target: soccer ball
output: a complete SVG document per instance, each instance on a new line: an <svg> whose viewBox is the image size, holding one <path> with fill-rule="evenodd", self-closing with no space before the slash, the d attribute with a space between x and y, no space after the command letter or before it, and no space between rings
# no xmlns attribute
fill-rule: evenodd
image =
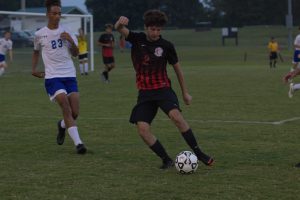
<svg viewBox="0 0 300 200"><path fill-rule="evenodd" d="M198 166L198 160L196 155L190 151L182 151L176 156L175 165L176 169L182 174L189 174L193 173L197 170Z"/></svg>

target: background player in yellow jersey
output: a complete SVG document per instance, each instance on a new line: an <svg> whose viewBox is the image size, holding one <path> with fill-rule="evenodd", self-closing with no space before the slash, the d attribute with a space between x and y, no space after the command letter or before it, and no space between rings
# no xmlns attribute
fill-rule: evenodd
<svg viewBox="0 0 300 200"><path fill-rule="evenodd" d="M278 58L279 46L277 42L274 37L271 37L270 41L268 45L269 53L269 62L270 68L276 68L277 58Z"/></svg>
<svg viewBox="0 0 300 200"><path fill-rule="evenodd" d="M79 67L81 75L88 75L88 59L87 42L86 37L82 28L79 29L78 41L79 55L78 54L79 63Z"/></svg>

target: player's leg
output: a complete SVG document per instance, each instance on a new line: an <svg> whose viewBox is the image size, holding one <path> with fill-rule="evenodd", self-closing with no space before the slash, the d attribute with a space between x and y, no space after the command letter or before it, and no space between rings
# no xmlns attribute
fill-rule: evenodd
<svg viewBox="0 0 300 200"><path fill-rule="evenodd" d="M186 121L183 117L180 111L178 99L175 93L172 89L170 89L165 91L163 95L165 98L165 100L159 101L158 104L159 106L169 117L181 133L186 142L194 152L198 158L200 160L207 165L212 165L214 160L209 156L202 152L196 140L192 130Z"/></svg>
<svg viewBox="0 0 300 200"><path fill-rule="evenodd" d="M84 74L87 75L88 75L88 58L86 53L84 60Z"/></svg>
<svg viewBox="0 0 300 200"><path fill-rule="evenodd" d="M77 138L75 141L72 136L73 135L78 135L78 132L77 128L72 112L72 108L67 95L70 91L77 92L78 92L76 80L75 78L71 78L71 79L70 83L66 84L61 78L56 78L52 79L46 79L45 82L45 86L51 100L55 100L61 108L63 116L63 120L61 120L58 124L59 131L57 137L57 143L60 145L64 143L65 133L65 129L67 129L69 133L75 144L76 145L82 144L81 140ZM77 148L77 153L83 153L82 151L78 151L78 146Z"/></svg>
<svg viewBox="0 0 300 200"><path fill-rule="evenodd" d="M145 103L135 106L133 110L130 118L130 122L136 124L138 133L145 143L156 155L162 159L162 164L161 169L166 169L172 167L174 164L173 160L170 158L165 149L160 142L152 133L150 127L150 125L156 114L158 109L154 102L145 102Z"/></svg>
<svg viewBox="0 0 300 200"><path fill-rule="evenodd" d="M204 153L201 149L197 142L193 132L179 110L175 108L170 111L168 115L175 125L179 130L182 134L182 135L186 142L194 152L198 158L200 160L205 164L209 166L213 165L214 159Z"/></svg>
<svg viewBox="0 0 300 200"><path fill-rule="evenodd" d="M70 136L74 142L75 145L79 154L84 154L86 151L87 150L82 141L80 138L78 130L76 123L75 125L70 131L70 128L69 127L68 132ZM79 93L77 92L73 92L69 94L68 99L71 109L73 120L74 118L74 123L77 118L79 114Z"/></svg>
<svg viewBox="0 0 300 200"><path fill-rule="evenodd" d="M78 54L79 66L80 74L83 75L84 74L83 61L84 63L83 56L81 53L79 56Z"/></svg>

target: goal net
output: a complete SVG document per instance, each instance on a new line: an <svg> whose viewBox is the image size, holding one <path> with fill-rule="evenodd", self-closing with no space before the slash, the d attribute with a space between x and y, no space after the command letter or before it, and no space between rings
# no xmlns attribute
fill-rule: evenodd
<svg viewBox="0 0 300 200"><path fill-rule="evenodd" d="M27 71L31 70L31 56L33 48L33 42L34 32L43 27L46 26L48 21L45 14L46 13L19 12L5 11L0 11L0 38L2 38L5 31L10 30L12 34L13 48L13 66L17 65L21 62L23 66L26 65L26 68L24 67L18 70ZM79 28L83 29L87 39L88 45L88 53L89 65L90 71L94 71L94 54L93 17L92 15L72 14L62 14L60 24L67 28L75 34L78 35ZM74 59L74 63L76 68L78 69L78 59ZM42 65L41 60L38 65ZM17 69L12 69L15 73Z"/></svg>

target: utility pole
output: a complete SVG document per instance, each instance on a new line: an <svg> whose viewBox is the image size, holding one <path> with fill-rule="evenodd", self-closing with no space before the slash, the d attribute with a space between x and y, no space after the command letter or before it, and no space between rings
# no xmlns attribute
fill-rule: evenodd
<svg viewBox="0 0 300 200"><path fill-rule="evenodd" d="M288 31L288 49L291 50L293 45L293 24L292 7L292 0L288 0L288 13L286 17L286 24Z"/></svg>

